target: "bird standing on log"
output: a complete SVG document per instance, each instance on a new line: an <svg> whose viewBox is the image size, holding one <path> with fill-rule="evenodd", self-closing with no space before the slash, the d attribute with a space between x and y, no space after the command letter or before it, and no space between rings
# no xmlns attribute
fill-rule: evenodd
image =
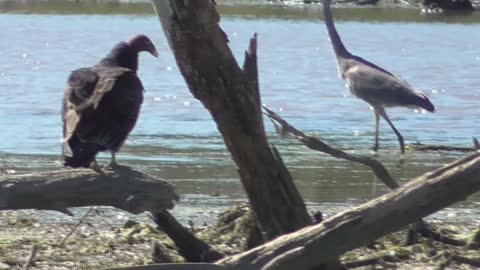
<svg viewBox="0 0 480 270"><path fill-rule="evenodd" d="M378 66L350 53L343 44L335 28L330 8L330 0L323 0L323 10L326 27L335 53L339 70L341 76L346 82L352 94L368 103L373 107L375 115L375 142L373 150L377 151L379 147L378 137L379 135L379 117L381 116L389 125L397 136L402 153L404 153L404 140L402 136L390 120L385 111L385 107L419 107L433 113L436 109L425 94L416 90L409 84L406 81Z"/></svg>
<svg viewBox="0 0 480 270"><path fill-rule="evenodd" d="M134 36L127 41L118 43L105 58L92 67L82 68L73 71L68 79L63 101L62 111L63 129L63 139L62 158L64 166L91 168L98 172L102 172L96 161L96 155L101 151L110 151L112 156L110 163L106 167L113 168L117 166L115 155L121 147L137 121L143 99L144 90L141 81L137 75L139 53L145 51L156 57L159 57L155 47L147 36L141 34Z"/></svg>

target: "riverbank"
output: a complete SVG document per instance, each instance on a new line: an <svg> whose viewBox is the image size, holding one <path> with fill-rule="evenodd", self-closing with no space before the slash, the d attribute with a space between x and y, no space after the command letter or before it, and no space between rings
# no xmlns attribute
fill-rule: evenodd
<svg viewBox="0 0 480 270"><path fill-rule="evenodd" d="M113 224L102 218L103 212L94 212L80 224L64 223L66 222L50 223L24 216L16 216L14 212L1 212L2 217L9 216L8 222L1 224L0 239L0 269L18 269L23 266L34 245L38 247L38 252L30 269L96 269L108 267L122 267L155 263L180 262L185 261L179 254L173 242L150 221L140 223L129 220L122 223ZM478 248L478 235L474 233L478 228L471 223L438 222L434 219L429 219L429 223L433 225L446 237L463 241L469 246L458 246L447 244L417 235L408 234L407 229L386 236L366 246L347 253L342 257L342 262L351 268L365 267L375 265L382 267L393 267L397 269L444 269L439 267L448 265L454 269L476 269L480 263L480 252ZM244 216L248 213L248 206L239 206L220 214L216 222L208 226L192 220L188 226L195 235L226 255L236 254L246 249L248 225Z"/></svg>
<svg viewBox="0 0 480 270"><path fill-rule="evenodd" d="M155 16L154 11L150 3L146 2L128 2L92 1L82 2L47 0L41 1L18 1L0 0L0 13L13 14L41 14L64 15L112 15ZM357 6L353 4L343 3L335 11L335 16L338 21L361 21L384 22L429 22L436 21L458 23L480 23L480 12L466 13L455 13L445 16L438 14L431 14L421 15L420 5L407 5L391 0L382 0L376 6ZM310 21L323 20L321 4L298 4L298 2L241 1L224 1L217 8L223 19L234 18L241 18L251 20L263 19L274 20L297 20Z"/></svg>

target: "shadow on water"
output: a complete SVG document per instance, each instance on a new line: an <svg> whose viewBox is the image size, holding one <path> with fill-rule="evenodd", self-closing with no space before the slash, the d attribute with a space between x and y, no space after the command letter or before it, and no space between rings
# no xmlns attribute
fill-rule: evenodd
<svg viewBox="0 0 480 270"><path fill-rule="evenodd" d="M154 15L153 9L150 3L138 3L101 2L91 1L85 2L63 1L22 1L9 0L0 2L0 12L30 14L100 14L111 15L115 14L126 15ZM476 23L480 22L480 12L465 14L435 15L420 15L420 10L412 8L386 7L347 7L339 8L334 11L337 20L344 21L396 22L437 22ZM321 12L321 5L285 5L274 3L276 4L224 5L218 6L218 10L223 16L230 17L236 17L246 19L270 19L293 20L316 20L323 19Z"/></svg>

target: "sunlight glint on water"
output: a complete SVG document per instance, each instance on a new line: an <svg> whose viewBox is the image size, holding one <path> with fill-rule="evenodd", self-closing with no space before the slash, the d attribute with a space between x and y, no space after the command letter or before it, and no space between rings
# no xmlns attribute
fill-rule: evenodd
<svg viewBox="0 0 480 270"><path fill-rule="evenodd" d="M0 144L1 166L20 173L36 170L49 170L59 167L60 139L61 135L60 104L66 79L70 70L93 64L117 42L139 32L149 35L156 44L161 56L158 61L147 55L142 55L139 74L144 83L146 94L141 118L119 157L120 161L175 183L182 194L222 195L221 205L228 205L244 197L234 165L209 115L198 101L194 99L186 87L164 38L157 18L153 16L75 15L16 15L0 14L0 20L3 30L0 39ZM338 23L338 28L348 48L353 52L401 76L430 96L438 111L434 114L398 109L389 110L391 118L405 137L407 143L418 143L466 146L471 144L471 136L479 135L480 69L480 37L478 24L410 23L370 23L353 21ZM373 143L373 114L368 105L350 95L338 77L332 51L321 21L250 19L226 17L222 22L235 55L240 59L254 31L259 33L259 59L262 100L267 106L278 112L298 128L313 134L335 145L350 149L355 153L371 155L370 147ZM383 185L374 182L374 177L365 167L329 157L306 149L293 140L281 141L273 133L273 127L266 123L272 143L278 146L303 195L311 203L342 203L357 202L372 198L385 191ZM408 152L401 161L396 138L382 121L380 159L397 179L405 181L466 155L452 152ZM478 195L469 199L478 202Z"/></svg>

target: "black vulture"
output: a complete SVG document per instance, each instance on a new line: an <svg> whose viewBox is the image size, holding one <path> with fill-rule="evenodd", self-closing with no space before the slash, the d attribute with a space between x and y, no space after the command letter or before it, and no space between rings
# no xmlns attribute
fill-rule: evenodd
<svg viewBox="0 0 480 270"><path fill-rule="evenodd" d="M112 159L106 167L113 167L118 166L115 159L115 154L121 147L137 121L143 99L144 90L141 81L137 75L139 52L146 51L156 57L159 57L155 47L147 36L140 34L132 37L126 42L120 42L112 49L110 53L97 64L91 67L81 68L73 71L68 79L63 101L62 111L63 129L63 138L62 159L64 166L92 168L97 171L102 172L96 161L96 154L101 151L109 151L112 155Z"/></svg>

